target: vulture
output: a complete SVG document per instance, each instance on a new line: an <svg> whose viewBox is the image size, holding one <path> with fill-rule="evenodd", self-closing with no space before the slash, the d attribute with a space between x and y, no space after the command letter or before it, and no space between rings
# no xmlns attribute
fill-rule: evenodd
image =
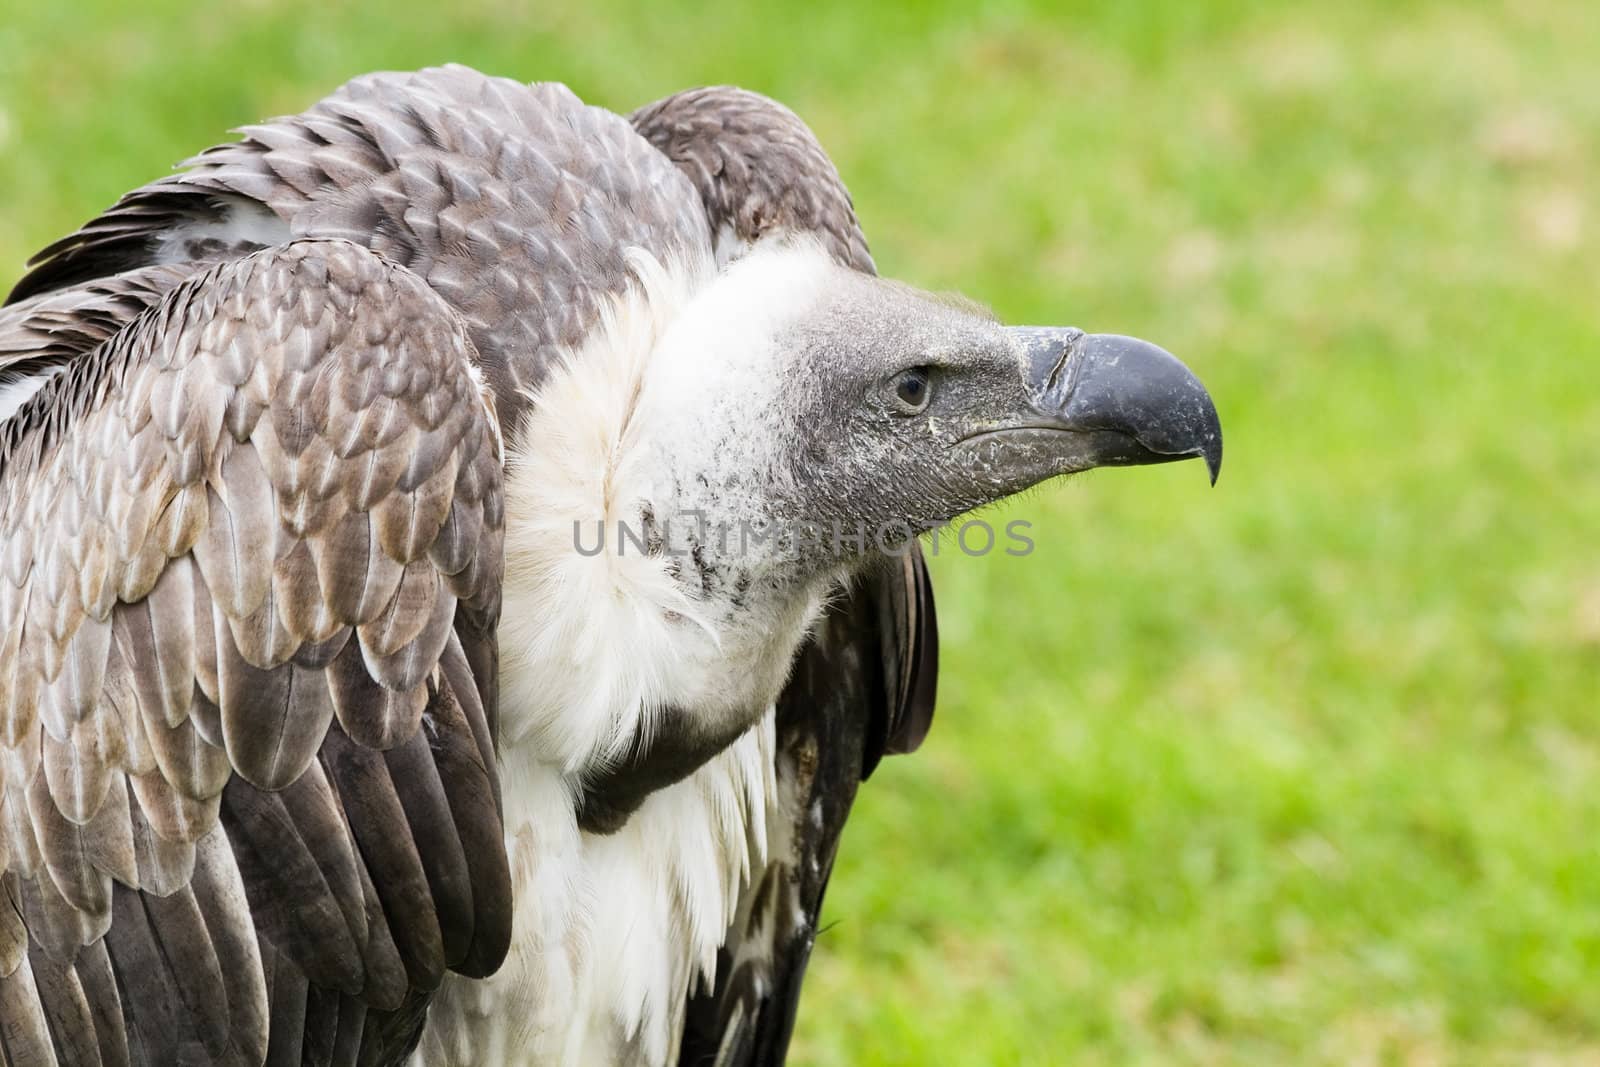
<svg viewBox="0 0 1600 1067"><path fill-rule="evenodd" d="M684 91L625 116L584 104L563 85L518 82L452 67L358 77L299 115L262 122L133 193L35 257L0 313L0 1045L8 1065L775 1064L783 1061L839 835L858 786L884 755L915 748L932 718L937 652L932 593L917 534L1051 478L1089 468L1201 457L1215 480L1223 446L1213 401L1184 365L1153 343L1066 328L1004 327L976 305L879 278L841 177L801 119L766 97L728 87Z"/></svg>

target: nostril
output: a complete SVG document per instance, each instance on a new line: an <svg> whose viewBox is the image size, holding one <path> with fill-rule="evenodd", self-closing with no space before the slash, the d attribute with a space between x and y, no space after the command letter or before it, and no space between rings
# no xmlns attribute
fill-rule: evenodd
<svg viewBox="0 0 1600 1067"><path fill-rule="evenodd" d="M1046 380L1045 387L1047 392L1053 392L1058 385L1062 374L1071 356L1076 350L1079 342L1085 334L1082 329L1070 328L1062 332L1068 335L1063 338L1062 351Z"/></svg>

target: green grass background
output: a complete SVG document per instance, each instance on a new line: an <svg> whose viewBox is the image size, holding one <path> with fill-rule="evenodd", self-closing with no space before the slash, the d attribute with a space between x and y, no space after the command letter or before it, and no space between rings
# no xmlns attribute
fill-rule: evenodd
<svg viewBox="0 0 1600 1067"><path fill-rule="evenodd" d="M923 752L885 765L863 794L836 873L793 1053L796 1064L1600 1064L1600 476L1600 170L1600 12L1590 0L1481 4L1092 4L808 2L717 10L695 2L176 2L0 3L0 284L19 274L23 256L239 122L299 109L357 72L456 60L515 77L565 80L590 101L624 109L690 84L733 81L783 98L811 122L843 170L884 273L985 300L1010 322L1062 322L1156 338L1185 358L1212 387L1226 426L1229 459L1214 491L1195 465L1099 473L1031 495L999 516L1033 521L1039 550L1027 559L942 557L936 565L944 643L939 719Z"/></svg>

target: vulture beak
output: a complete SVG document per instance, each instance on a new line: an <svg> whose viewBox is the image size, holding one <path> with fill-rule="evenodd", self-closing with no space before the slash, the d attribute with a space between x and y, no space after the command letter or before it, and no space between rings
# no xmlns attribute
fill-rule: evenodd
<svg viewBox="0 0 1600 1067"><path fill-rule="evenodd" d="M1161 463L1196 457L1204 458L1213 485L1221 467L1223 443L1218 413L1204 386L1182 362L1158 346L1136 338L1107 334L1087 334L1072 328L1013 327L1008 330L1020 347L1030 403L1034 407L1029 428L1066 432L1052 435L1051 450L1067 470Z"/></svg>

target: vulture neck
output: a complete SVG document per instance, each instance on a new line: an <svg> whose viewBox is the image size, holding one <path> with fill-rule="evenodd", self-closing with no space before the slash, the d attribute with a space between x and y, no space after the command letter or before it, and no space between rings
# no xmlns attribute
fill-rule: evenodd
<svg viewBox="0 0 1600 1067"><path fill-rule="evenodd" d="M708 526L746 520L790 497L775 390L775 331L817 297L827 262L812 249L757 249L721 271L709 262L661 264L642 255L633 262L636 283L604 313L588 338L553 367L507 440L505 570L500 626L500 756L507 846L517 901L511 955L499 973L481 984L448 984L430 1011L440 1040L471 1031L484 1048L518 1048L529 1063L670 1062L681 1033L686 991L714 976L718 951L752 871L766 860L769 812L783 809L772 711L795 653L837 578L825 567L795 565L756 545L740 556L686 530L689 511L702 511ZM607 794L607 776L620 774L623 793L646 779L644 796ZM628 813L619 823L601 824L592 815L601 808ZM632 758L641 751L654 763L641 775Z"/></svg>
<svg viewBox="0 0 1600 1067"><path fill-rule="evenodd" d="M755 723L786 682L793 655L848 568L831 556L805 555L772 533L802 517L788 446L793 439L783 396L785 357L773 340L823 298L836 269L821 248L808 242L769 242L719 272L710 261L662 264L640 253L632 259L635 282L541 386L508 449L505 598L501 629L503 730L509 743L524 744L575 782L616 764L662 729L688 732L708 757Z"/></svg>
<svg viewBox="0 0 1600 1067"><path fill-rule="evenodd" d="M764 243L720 270L709 261L663 264L640 254L632 263L635 282L605 313L585 341L554 366L507 440L505 567L500 627L500 752L507 845L517 901L511 958L481 989L448 989L433 1014L528 1048L530 1062L603 1063L633 1058L668 1063L681 1036L686 992L714 977L718 952L753 871L766 861L769 824L780 834L799 799L781 794L773 707L797 650L844 570L830 557L800 557L771 542L723 540L717 532L794 514L803 488L792 473L794 398L783 391L808 364L779 343L840 276L819 247Z"/></svg>

